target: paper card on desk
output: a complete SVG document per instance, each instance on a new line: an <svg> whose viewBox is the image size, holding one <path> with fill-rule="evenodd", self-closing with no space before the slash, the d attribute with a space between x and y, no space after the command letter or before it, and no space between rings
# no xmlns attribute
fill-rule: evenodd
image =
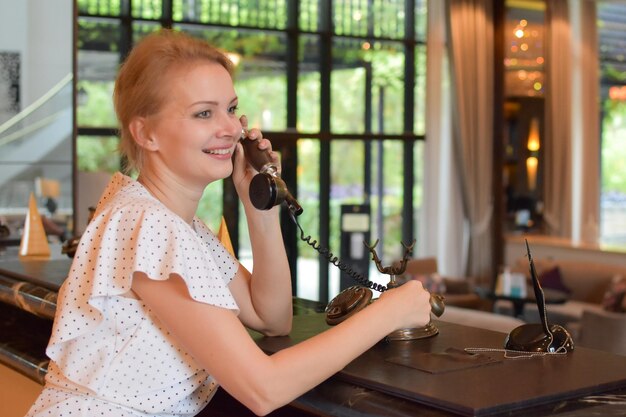
<svg viewBox="0 0 626 417"><path fill-rule="evenodd" d="M477 367L500 362L502 359L491 357L485 354L478 353L474 354L468 353L461 349L453 348L449 348L444 351L439 353L431 352L409 351L402 354L386 358L386 361L420 370L429 373L435 374Z"/></svg>

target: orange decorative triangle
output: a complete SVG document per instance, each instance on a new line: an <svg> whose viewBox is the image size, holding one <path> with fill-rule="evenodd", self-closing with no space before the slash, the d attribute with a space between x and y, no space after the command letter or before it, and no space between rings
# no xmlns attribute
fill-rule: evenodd
<svg viewBox="0 0 626 417"><path fill-rule="evenodd" d="M217 237L226 249L232 256L236 258L228 230L224 217L222 216L220 224L217 235ZM239 268L241 268L249 273L250 273L246 267L239 262Z"/></svg>
<svg viewBox="0 0 626 417"><path fill-rule="evenodd" d="M29 199L29 207L25 222L20 246L19 255L25 257L29 256L44 257L50 257L50 250L47 238L41 217L38 210L35 198L32 192Z"/></svg>
<svg viewBox="0 0 626 417"><path fill-rule="evenodd" d="M220 241L230 254L234 257L235 255L234 251L230 237L224 217L222 215L221 221L217 235L217 236Z"/></svg>

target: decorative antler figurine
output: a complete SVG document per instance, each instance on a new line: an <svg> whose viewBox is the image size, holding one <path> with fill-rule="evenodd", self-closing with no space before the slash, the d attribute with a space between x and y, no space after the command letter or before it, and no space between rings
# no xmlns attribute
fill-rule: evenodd
<svg viewBox="0 0 626 417"><path fill-rule="evenodd" d="M414 240L409 246L403 242L401 243L405 249L402 260L397 264L384 267L383 268L381 259L379 258L375 249L379 241L378 238L375 243L371 246L364 242L365 245L372 255L372 259L375 263L378 270L382 273L390 276L390 281L387 286L387 288L397 287L396 276L405 272L407 264L416 241Z"/></svg>
<svg viewBox="0 0 626 417"><path fill-rule="evenodd" d="M361 285L346 288L341 293L331 300L326 309L326 323L334 326L367 306L372 301L372 289L382 292L400 285L396 280L396 275L404 274L414 246L415 239L410 245L403 243L404 253L401 261L392 265L384 266L375 249L379 240L372 245L364 244L369 250L379 272L390 276L390 280L387 286L372 283L361 277L357 280ZM419 339L433 336L437 334L438 330L431 321L427 325L417 328L406 328L397 330L386 336L386 340L408 340ZM445 307L443 297L439 294L431 294L430 299L431 311L438 317L443 314Z"/></svg>
<svg viewBox="0 0 626 417"><path fill-rule="evenodd" d="M372 258L379 272L390 276L390 281L385 288L389 289L402 285L396 281L396 276L404 273L409 259L415 244L415 240L409 245L402 243L405 250L402 260L394 265L384 266L375 249L379 241L378 238L375 243L371 246L364 242L365 245L372 255ZM409 340L430 337L437 334L439 330L431 323L420 328L400 329L386 336L388 340ZM432 312L438 317L444 313L445 306L443 297L439 294L431 294L430 301Z"/></svg>

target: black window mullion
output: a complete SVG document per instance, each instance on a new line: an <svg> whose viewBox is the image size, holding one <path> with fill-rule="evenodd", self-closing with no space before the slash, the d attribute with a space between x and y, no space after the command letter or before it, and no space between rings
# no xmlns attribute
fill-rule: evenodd
<svg viewBox="0 0 626 417"><path fill-rule="evenodd" d="M365 128L364 132L368 134L372 134L372 117L373 111L372 107L373 79L373 70L370 62L364 62L365 74ZM364 203L369 204L371 200L372 174L371 176L372 158L372 140L363 140L364 146L364 189Z"/></svg>
<svg viewBox="0 0 626 417"><path fill-rule="evenodd" d="M120 37L119 42L120 54L119 61L121 64L132 48L133 37L132 26L132 18L131 14L132 8L132 0L122 0L120 12Z"/></svg>
<svg viewBox="0 0 626 417"><path fill-rule="evenodd" d="M367 3L366 16L365 14L367 21L367 33L369 37L373 37L374 35L374 15L375 11L374 6L374 1L372 0L368 0Z"/></svg>
<svg viewBox="0 0 626 417"><path fill-rule="evenodd" d="M172 0L162 0L162 22L161 20L162 27L166 28L171 29L173 25L173 13Z"/></svg>
<svg viewBox="0 0 626 417"><path fill-rule="evenodd" d="M287 78L287 127L294 130L297 125L297 101L299 34L298 30L299 0L287 0L287 48L286 52ZM298 238L296 225L292 222L287 209L283 208L281 212L281 226L283 238L291 271L292 287L293 294L297 296L297 282ZM288 188L297 200L297 167L298 163L297 150L297 138L286 142L280 149L282 157L282 176Z"/></svg>
<svg viewBox="0 0 626 417"><path fill-rule="evenodd" d="M330 244L330 119L332 52L332 0L321 0L319 9L320 29L320 120L320 192L319 212L320 242L322 247L329 248ZM329 279L328 260L321 254L319 260L319 302L326 303L329 299Z"/></svg>
<svg viewBox="0 0 626 417"><path fill-rule="evenodd" d="M74 75L72 78L72 162L72 214L72 235L77 236L76 229L78 222L78 213L80 209L78 206L78 174L77 139L78 135L77 122L77 94L78 90L77 86L78 62L77 64L78 50L78 6L77 1L72 1L73 22L72 35L72 74Z"/></svg>
<svg viewBox="0 0 626 417"><path fill-rule="evenodd" d="M373 108L372 104L373 90L373 68L371 62L364 62L365 72L365 133L372 133L372 126ZM372 163L372 141L368 140L364 142L364 177L363 182L365 194L364 199L365 204L369 204L371 200L372 188L372 177L371 173ZM373 37L374 15L373 0L368 0L366 17L367 19L367 33L369 37ZM367 39L372 43L372 39Z"/></svg>
<svg viewBox="0 0 626 417"><path fill-rule="evenodd" d="M415 0L406 0L405 5L405 49L404 102L403 130L408 133L414 131L414 111L415 83L416 68L415 67ZM403 165L404 173L403 177L402 240L407 243L411 242L414 238L414 219L413 210L414 203L413 188L414 182L415 162L413 157L415 140L405 140L403 143Z"/></svg>

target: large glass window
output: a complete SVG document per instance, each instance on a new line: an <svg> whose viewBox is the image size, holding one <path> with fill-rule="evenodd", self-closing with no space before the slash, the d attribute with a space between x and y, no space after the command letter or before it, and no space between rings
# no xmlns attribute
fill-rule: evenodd
<svg viewBox="0 0 626 417"><path fill-rule="evenodd" d="M227 51L236 65L235 81L241 112L249 117L250 124L261 128L283 157L283 176L305 210L299 221L305 233L333 252L340 253L339 205L347 203L372 205L372 240L381 239L380 251L388 264L400 255L401 241L414 236L415 217L403 218L402 213L417 211L421 186L421 145L424 129L425 32L426 0L416 0L414 10L407 10L405 1L298 1L148 0L128 2L117 0L78 0L79 45L78 62L80 103L78 128L82 143L79 158L90 158L85 152L100 155L110 150L110 142L103 140L99 150L92 144L117 133L111 103L104 103L110 95L117 66L136 41L146 34L160 27L171 27L204 39ZM300 234L287 216L283 216L283 229L297 296L325 301L337 291L336 270L300 239ZM232 198L232 187L219 182L208 187L199 209L199 216L216 231L223 214L229 223L240 259L250 268L249 245L242 207L223 208ZM406 182L408 160L414 172ZM102 167L109 167L110 160L102 160Z"/></svg>
<svg viewBox="0 0 626 417"><path fill-rule="evenodd" d="M320 142L316 139L300 139L298 143L298 155L299 161L307 161L298 165L298 185L297 189L298 199L305 213L320 213L320 174L319 170L320 154ZM302 239L298 239L298 249L297 276L303 278L298 281L297 294L300 298L317 299L319 292L319 265L317 253ZM303 237L310 236L320 229L320 217L315 215L302 215L299 221L306 235ZM316 235L313 239L320 239Z"/></svg>
<svg viewBox="0 0 626 417"><path fill-rule="evenodd" d="M303 34L300 38L299 44L300 56L298 67L298 82L297 97L304 98L298 100L297 117L297 130L303 132L320 132L320 72L319 63L320 59L319 36Z"/></svg>
<svg viewBox="0 0 626 417"><path fill-rule="evenodd" d="M73 110L74 102L72 72L72 1L38 2L25 0L18 2L2 2L2 23L0 30L0 224L7 227L10 235L5 243L13 244L20 241L31 195L33 196L41 214L53 228L48 228L49 238L57 242L66 238L73 232Z"/></svg>
<svg viewBox="0 0 626 417"><path fill-rule="evenodd" d="M624 162L626 158L626 68L624 42L626 38L626 21L623 17L626 13L626 5L616 2L603 1L598 3L597 11L599 39L599 51L601 78L600 82L601 104L601 167L600 240L604 247L611 249L626 250L626 168Z"/></svg>

